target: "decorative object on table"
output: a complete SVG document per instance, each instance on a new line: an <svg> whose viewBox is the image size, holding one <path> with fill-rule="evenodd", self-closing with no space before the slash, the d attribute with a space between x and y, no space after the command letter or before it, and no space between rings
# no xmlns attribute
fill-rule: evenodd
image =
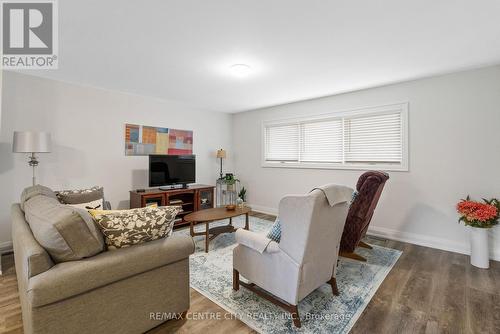
<svg viewBox="0 0 500 334"><path fill-rule="evenodd" d="M36 153L51 153L51 137L50 133L46 132L32 131L15 131L13 137L13 153L30 153L28 164L32 167L32 185L36 185L35 168L39 163Z"/></svg>
<svg viewBox="0 0 500 334"><path fill-rule="evenodd" d="M236 204L237 195L239 191L239 180L231 173L226 173L225 176L217 180L216 187L216 193L217 197L216 199L217 203L217 207L222 207L231 204Z"/></svg>
<svg viewBox="0 0 500 334"><path fill-rule="evenodd" d="M224 178L229 190L235 191L235 189L234 189L237 182L239 182L239 179L236 179L233 173L226 173L225 177Z"/></svg>
<svg viewBox="0 0 500 334"><path fill-rule="evenodd" d="M247 191L245 187L242 187L238 194L237 204L242 207L246 204L246 195Z"/></svg>
<svg viewBox="0 0 500 334"><path fill-rule="evenodd" d="M472 201L468 195L465 200L461 200L457 205L457 212L461 215L458 222L464 222L465 225L469 227L471 247L471 264L476 267L485 269L489 268L489 257L488 234L489 229L498 224L498 222L500 215L500 202L496 199L487 200L483 199L484 203Z"/></svg>
<svg viewBox="0 0 500 334"><path fill-rule="evenodd" d="M208 253L209 247L209 241L212 240L219 235L225 233L231 233L237 231L232 224L232 219L245 214L245 224L244 229L249 231L249 214L250 210L249 208L237 209L228 211L224 208L213 208L211 209L203 210L186 215L184 219L190 223L190 233L191 237L200 236L205 236L205 252ZM217 227L210 228L210 223L224 219L229 219L229 224L223 225L221 227L220 223ZM197 223L205 223L205 232L195 232L194 228Z"/></svg>
<svg viewBox="0 0 500 334"><path fill-rule="evenodd" d="M228 205L225 206L226 210L230 211L234 211L236 209L236 205L232 204Z"/></svg>
<svg viewBox="0 0 500 334"><path fill-rule="evenodd" d="M217 158L220 159L220 179L224 178L223 177L222 166L223 168L223 159L225 159L227 155L226 151L223 149L219 149L216 154Z"/></svg>
<svg viewBox="0 0 500 334"><path fill-rule="evenodd" d="M130 124L125 124L125 155L131 156L140 155L160 154L177 155L191 155L193 146L193 131L187 130L181 130L168 128Z"/></svg>

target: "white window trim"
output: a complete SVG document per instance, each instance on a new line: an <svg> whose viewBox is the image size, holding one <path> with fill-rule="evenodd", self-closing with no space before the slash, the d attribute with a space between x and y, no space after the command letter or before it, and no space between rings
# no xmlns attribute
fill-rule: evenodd
<svg viewBox="0 0 500 334"><path fill-rule="evenodd" d="M409 102L403 102L401 103L395 103L379 106L337 111L332 113L322 114L304 117L291 118L263 121L261 129L261 167L268 168L286 168L309 169L329 169L352 170L372 170L395 171L409 171ZM317 163L295 162L271 162L265 160L266 144L265 136L266 136L266 126L290 124L308 121L359 115L380 114L387 113L396 109L401 111L402 156L402 161L400 164L380 163Z"/></svg>

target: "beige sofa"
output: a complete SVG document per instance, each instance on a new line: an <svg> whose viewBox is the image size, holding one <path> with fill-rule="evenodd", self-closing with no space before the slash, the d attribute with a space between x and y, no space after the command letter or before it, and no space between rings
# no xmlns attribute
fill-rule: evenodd
<svg viewBox="0 0 500 334"><path fill-rule="evenodd" d="M189 255L194 252L194 243L189 236L174 236L119 250L103 252L88 258L55 264L49 255L34 237L19 204L13 204L12 209L12 232L19 293L22 306L24 333L142 333L158 325L167 319L188 310L190 305L189 288Z"/></svg>

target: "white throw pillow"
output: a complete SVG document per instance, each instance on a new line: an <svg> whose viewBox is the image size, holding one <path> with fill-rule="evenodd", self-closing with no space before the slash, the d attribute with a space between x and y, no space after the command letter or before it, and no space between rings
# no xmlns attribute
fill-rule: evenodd
<svg viewBox="0 0 500 334"><path fill-rule="evenodd" d="M68 205L77 208L88 210L102 210L103 208L103 199L99 199L97 200L91 201L86 203L74 204L66 204Z"/></svg>

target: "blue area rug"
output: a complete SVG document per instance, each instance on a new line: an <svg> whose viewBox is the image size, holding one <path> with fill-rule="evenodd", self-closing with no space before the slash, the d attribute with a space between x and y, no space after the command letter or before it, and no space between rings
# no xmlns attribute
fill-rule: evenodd
<svg viewBox="0 0 500 334"><path fill-rule="evenodd" d="M196 249L194 254L190 257L190 283L193 288L229 312L221 318L236 317L253 329L261 333L348 333L367 305L378 288L399 258L401 251L375 246L372 250L358 249L359 254L367 258L366 263L341 258L337 273L337 280L340 296L334 296L329 285L325 284L301 301L298 306L302 324L301 328L297 329L293 326L289 313L242 287L236 292L232 290L232 249L236 246L234 233L220 235L210 242L210 250L208 254L204 252L204 237L195 236ZM268 221L250 217L250 230L260 233L267 233L272 224ZM237 227L244 227L244 217L233 218L233 224ZM226 224L228 221L213 222L210 227ZM198 231L204 231L204 225L200 225L194 228ZM189 234L189 230L185 229L174 232Z"/></svg>

